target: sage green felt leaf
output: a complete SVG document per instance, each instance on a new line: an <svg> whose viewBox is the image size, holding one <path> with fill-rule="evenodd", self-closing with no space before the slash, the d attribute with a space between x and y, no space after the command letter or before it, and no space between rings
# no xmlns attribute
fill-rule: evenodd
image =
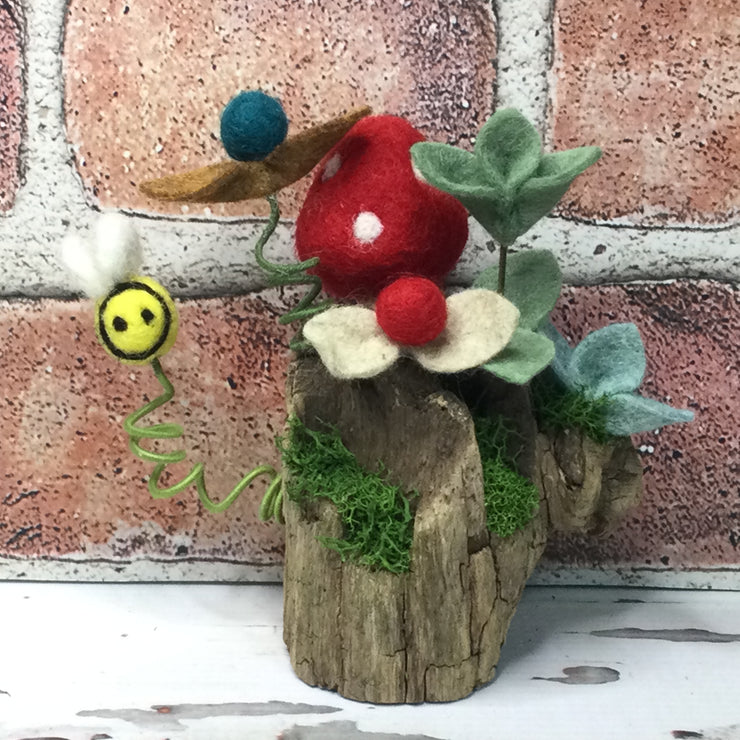
<svg viewBox="0 0 740 740"><path fill-rule="evenodd" d="M493 172L489 177L481 165L480 159L470 152L445 144L433 142L418 142L410 148L413 166L429 184L462 200L465 198L482 199L488 204L506 197L504 181Z"/></svg>
<svg viewBox="0 0 740 740"><path fill-rule="evenodd" d="M562 276L555 256L548 250L530 250L509 255L506 265L505 295L520 311L520 328L537 330L553 308L560 294L562 286ZM482 272L474 282L474 286L496 291L498 284L498 264Z"/></svg>
<svg viewBox="0 0 740 740"><path fill-rule="evenodd" d="M691 411L678 409L654 400L645 398L634 393L618 393L609 397L609 403L607 407L606 431L610 434L616 436L623 436L653 430L670 424L691 421L694 415Z"/></svg>
<svg viewBox="0 0 740 740"><path fill-rule="evenodd" d="M499 109L491 116L481 129L476 140L475 153L482 161L487 174L503 181L512 193L535 173L540 163L541 155L541 141L538 133L532 124L516 109Z"/></svg>
<svg viewBox="0 0 740 740"><path fill-rule="evenodd" d="M574 178L600 157L599 147L585 147L549 154L542 154L540 138L535 128L515 109L503 109L495 112L478 133L474 154L444 144L421 142L410 147L414 167L428 183L456 197L479 223L502 245L510 245L552 209L567 190Z"/></svg>
<svg viewBox="0 0 740 740"><path fill-rule="evenodd" d="M483 368L508 382L521 385L527 382L549 365L555 354L555 350L553 342L541 334L518 327L511 340L504 350L483 366Z"/></svg>
<svg viewBox="0 0 740 740"><path fill-rule="evenodd" d="M634 391L638 388L644 375L646 363L644 348L637 326L630 323L610 325L589 334L575 348L570 359L568 371L574 384L580 387L589 397L596 398L601 396Z"/></svg>
<svg viewBox="0 0 740 740"><path fill-rule="evenodd" d="M592 164L596 162L601 155L600 147L582 147L543 155L538 168L534 175L522 185L516 197L513 218L520 233L524 233L554 208L569 188L574 179Z"/></svg>

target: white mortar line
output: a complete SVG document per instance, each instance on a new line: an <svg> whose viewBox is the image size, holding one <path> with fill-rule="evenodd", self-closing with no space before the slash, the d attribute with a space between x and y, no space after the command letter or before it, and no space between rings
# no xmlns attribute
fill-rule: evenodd
<svg viewBox="0 0 740 740"><path fill-rule="evenodd" d="M64 130L61 50L66 0L28 0L25 4L28 133L22 149L25 177L11 212L0 216L0 259L3 265L0 296L67 297L72 294L69 278L57 265L55 247L70 226L86 230L97 214L87 202ZM566 282L573 284L703 277L740 283L740 228L641 228L620 223L595 225L549 217L522 238L519 247L535 246L551 248L558 256ZM265 286L264 279L254 263L252 249L263 222L240 219L192 219L132 213L145 245L146 270L180 296L213 295L252 292ZM543 132L546 127L552 28L550 0L498 0L498 104L520 108ZM472 223L470 245L452 280L466 283L494 259L485 246L488 240L483 230ZM292 257L291 223L282 223L267 250L270 257L282 260Z"/></svg>
<svg viewBox="0 0 740 740"><path fill-rule="evenodd" d="M497 107L512 107L517 109L533 122L542 135L545 131L548 100L548 79L552 41L551 0L495 0L494 5L497 18L498 47L497 52Z"/></svg>

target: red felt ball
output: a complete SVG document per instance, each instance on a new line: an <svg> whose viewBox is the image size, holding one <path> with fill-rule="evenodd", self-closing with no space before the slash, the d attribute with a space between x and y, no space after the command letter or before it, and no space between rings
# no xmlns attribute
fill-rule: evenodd
<svg viewBox="0 0 740 740"><path fill-rule="evenodd" d="M339 298L367 298L376 296L381 289L403 275L420 275L439 283L453 269L465 246L468 232L467 211L455 198L431 186L417 177L412 167L409 147L425 138L404 119L392 116L371 116L360 120L326 156L319 166L296 223L296 251L301 260L319 256L320 262L315 270L327 292Z"/></svg>
<svg viewBox="0 0 740 740"><path fill-rule="evenodd" d="M425 278L417 277L404 277L397 280L382 290L378 296L375 308L377 322L388 337L397 343L412 346L421 346L432 341L440 335L446 325L447 313L445 296L435 283Z"/></svg>

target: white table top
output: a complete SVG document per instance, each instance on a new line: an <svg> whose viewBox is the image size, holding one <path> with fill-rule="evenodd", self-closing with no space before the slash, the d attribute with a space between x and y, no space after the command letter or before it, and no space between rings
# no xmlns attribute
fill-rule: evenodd
<svg viewBox="0 0 740 740"><path fill-rule="evenodd" d="M76 584L0 583L0 736L1 740L42 739L81 740L191 738L207 740L241 739L326 740L525 740L531 739L643 740L682 738L740 740L740 593L589 588L528 588L514 619L495 681L465 700L449 704L406 706L376 706L348 701L335 694L307 686L294 677L281 636L281 587L264 585Z"/></svg>

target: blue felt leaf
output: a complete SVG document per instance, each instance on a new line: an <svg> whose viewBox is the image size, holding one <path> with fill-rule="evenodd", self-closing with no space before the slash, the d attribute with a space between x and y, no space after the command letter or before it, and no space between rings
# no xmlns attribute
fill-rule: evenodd
<svg viewBox="0 0 740 740"><path fill-rule="evenodd" d="M644 348L638 329L633 323L609 325L586 336L575 348L571 357L568 371L573 382L580 386L585 394L593 398L637 390L644 375L646 362Z"/></svg>
<svg viewBox="0 0 740 740"><path fill-rule="evenodd" d="M541 334L523 329L517 328L511 340L504 350L483 366L484 369L509 382L521 385L526 383L547 367L554 357L555 351L553 343L546 337Z"/></svg>
<svg viewBox="0 0 740 740"><path fill-rule="evenodd" d="M618 393L609 397L609 403L606 408L606 431L610 434L616 436L623 436L653 430L670 424L691 421L694 416L692 411L676 409L666 404L631 393Z"/></svg>
<svg viewBox="0 0 740 740"><path fill-rule="evenodd" d="M578 384L571 374L571 359L574 351L553 324L549 322L545 322L540 328L540 332L554 343L555 354L550 366L558 379L562 383L570 390L578 390Z"/></svg>

